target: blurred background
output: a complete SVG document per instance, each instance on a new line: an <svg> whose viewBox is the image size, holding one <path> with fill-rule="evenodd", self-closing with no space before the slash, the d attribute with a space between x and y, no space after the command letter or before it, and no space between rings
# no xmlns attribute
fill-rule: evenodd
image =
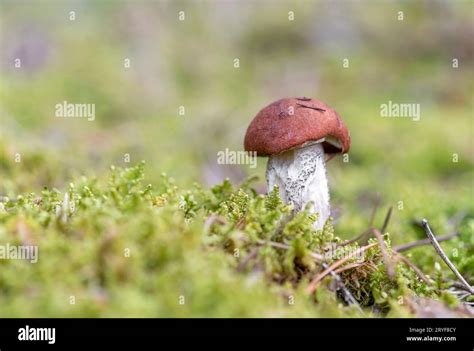
<svg viewBox="0 0 474 351"><path fill-rule="evenodd" d="M394 225L425 216L433 218L436 227L447 228L450 218L461 210L473 214L473 126L474 18L472 1L180 1L9 1L1 0L1 16L0 196L11 196L24 192L38 192L45 186L64 189L71 180L81 175L98 176L107 172L110 165L127 166L146 160L147 181L155 183L162 172L174 177L182 187L197 182L209 187L228 177L237 184L253 174L261 176L255 188L265 192L264 173L267 159L260 159L256 170L244 165L218 165L217 153L223 149L241 150L246 127L258 111L269 103L282 97L305 96L322 100L339 112L351 131L352 145L347 164L339 157L330 162L328 168L334 214L341 236L365 228L375 198L380 198L384 207L395 206ZM421 116L419 122L408 118L381 118L380 105L388 102L421 104ZM55 105L62 102L95 104L95 120L55 117ZM19 57L22 67L14 66Z"/></svg>

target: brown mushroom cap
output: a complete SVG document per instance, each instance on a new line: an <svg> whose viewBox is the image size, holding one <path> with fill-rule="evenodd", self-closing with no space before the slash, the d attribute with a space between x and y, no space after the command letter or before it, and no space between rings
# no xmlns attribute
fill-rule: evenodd
<svg viewBox="0 0 474 351"><path fill-rule="evenodd" d="M256 152L258 156L267 156L281 153L290 149L301 147L325 138L323 145L325 152L329 154L349 152L350 144L350 137L348 129L335 110L315 99L303 98L285 98L274 102L261 110L251 122L245 135L244 146L246 151ZM336 139L338 143L330 142Z"/></svg>

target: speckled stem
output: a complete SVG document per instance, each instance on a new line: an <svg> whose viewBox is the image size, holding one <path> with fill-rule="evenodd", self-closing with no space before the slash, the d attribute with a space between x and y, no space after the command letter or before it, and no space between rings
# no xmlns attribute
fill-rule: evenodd
<svg viewBox="0 0 474 351"><path fill-rule="evenodd" d="M271 156L268 161L266 174L268 191L272 191L275 185L278 185L280 196L285 203L293 204L294 211L301 211L308 203L312 203L312 211L316 212L320 215L314 225L316 229L321 229L330 215L329 193L323 147L319 142L302 148L287 151L281 154Z"/></svg>

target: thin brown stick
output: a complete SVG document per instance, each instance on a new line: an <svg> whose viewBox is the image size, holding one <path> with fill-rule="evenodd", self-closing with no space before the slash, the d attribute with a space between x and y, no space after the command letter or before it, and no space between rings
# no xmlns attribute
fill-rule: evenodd
<svg viewBox="0 0 474 351"><path fill-rule="evenodd" d="M464 209L458 212L448 219L448 223L454 228L456 228L463 220L469 212L468 210Z"/></svg>
<svg viewBox="0 0 474 351"><path fill-rule="evenodd" d="M359 267L363 265L363 263L352 263L354 264L349 264L343 267L339 268L334 271L335 273L339 274L347 270L353 269Z"/></svg>
<svg viewBox="0 0 474 351"><path fill-rule="evenodd" d="M337 286L342 292L345 299L347 303L356 305L359 311L363 314L363 311L357 301L350 292L345 285L341 277L332 269L325 263L322 263L322 267L329 271L327 272L332 275L336 281ZM290 249L290 245L269 241L259 240L256 242L260 245L265 245L267 244L273 247L286 250ZM311 257L317 261L320 262L325 258L321 255L311 252ZM358 251L362 252L370 247L365 247L364 250L359 249ZM355 256L358 252L353 252L351 256ZM377 244L373 244L368 246L373 246Z"/></svg>
<svg viewBox="0 0 474 351"><path fill-rule="evenodd" d="M345 263L347 261L355 256L360 254L368 249L373 247L377 245L377 243L374 243L360 248L354 251L345 257L335 262L321 273L312 280L306 289L306 292L310 294L314 293L314 292L317 288L318 287L321 280L332 271L333 271L338 267Z"/></svg>
<svg viewBox="0 0 474 351"><path fill-rule="evenodd" d="M374 202L370 219L369 224L369 228L370 228L374 227L375 217L376 217L376 213L380 204L380 199L381 198L377 197Z"/></svg>
<svg viewBox="0 0 474 351"><path fill-rule="evenodd" d="M291 247L289 245L276 242L270 241L261 240L257 240L257 243L260 245L265 245L267 244L273 247L287 250Z"/></svg>
<svg viewBox="0 0 474 351"><path fill-rule="evenodd" d="M388 210L382 226L380 231L383 235L384 234L388 226L389 221L390 221L391 216L393 207L391 205Z"/></svg>
<svg viewBox="0 0 474 351"><path fill-rule="evenodd" d="M459 272L454 265L449 259L442 249L436 238L431 230L431 229L427 220L423 218L422 224L425 231L433 246L438 254L453 272L459 280L468 290L472 294L474 294L474 289L465 279Z"/></svg>
<svg viewBox="0 0 474 351"><path fill-rule="evenodd" d="M417 241L410 243L399 245L393 248L394 251L401 252L409 250L413 248L420 247L418 246L430 245L431 243L430 239L422 239ZM458 231L450 234L443 236L438 237L436 241L441 242L449 240L459 235Z"/></svg>
<svg viewBox="0 0 474 351"><path fill-rule="evenodd" d="M208 232L214 223L218 223L222 225L226 224L226 220L222 217L218 215L214 214L211 214L206 220L204 224L204 231L207 232Z"/></svg>
<svg viewBox="0 0 474 351"><path fill-rule="evenodd" d="M237 268L237 271L240 272L244 271L244 270L250 261L251 260L257 256L259 251L259 247L254 247L250 252L239 264Z"/></svg>
<svg viewBox="0 0 474 351"><path fill-rule="evenodd" d="M378 242L381 250L383 261L384 261L387 273L390 280L394 280L395 272L392 260L388 252L388 249L383 238L383 236L379 230L374 228L372 231Z"/></svg>
<svg viewBox="0 0 474 351"><path fill-rule="evenodd" d="M379 206L380 200L381 199L377 198L374 203L371 214L369 222L369 227L363 232L357 236L338 245L338 246L343 247L341 246L346 246L353 243L365 238L371 233L374 226L375 219L377 210ZM384 220L384 223L382 227L382 233L384 232L389 222L392 210L392 207L390 207L386 216Z"/></svg>
<svg viewBox="0 0 474 351"><path fill-rule="evenodd" d="M451 286L456 288L461 289L470 293L471 293L470 289L468 289L468 287L463 284L459 282L454 281L454 282L451 283Z"/></svg>
<svg viewBox="0 0 474 351"><path fill-rule="evenodd" d="M353 243L358 241L366 237L371 232L371 228L367 229L363 232L357 236L352 239L346 241L338 245L340 247L346 246Z"/></svg>
<svg viewBox="0 0 474 351"><path fill-rule="evenodd" d="M335 272L331 270L331 274L336 281L338 288L342 291L345 301L350 304L355 304L361 313L364 314L362 309L356 300L347 288L344 283L341 277ZM286 250L290 249L290 245L269 241L259 240L256 242L260 245L264 245L267 244L273 247ZM318 254L313 252L311 252L310 256L318 262L321 262L324 258L324 256ZM322 264L323 268L327 268L329 266L323 262Z"/></svg>
<svg viewBox="0 0 474 351"><path fill-rule="evenodd" d="M344 298L347 303L351 305L355 305L358 309L361 314L364 315L364 313L358 302L354 297L350 291L345 285L342 279L336 272L332 270L330 273L332 275L336 282L337 289L341 290ZM322 264L323 268L328 268L328 264L324 263Z"/></svg>
<svg viewBox="0 0 474 351"><path fill-rule="evenodd" d="M398 253L395 253L395 258L410 267L420 279L421 279L427 284L431 286L432 286L432 282L428 279L420 269L412 263L409 259L402 255Z"/></svg>

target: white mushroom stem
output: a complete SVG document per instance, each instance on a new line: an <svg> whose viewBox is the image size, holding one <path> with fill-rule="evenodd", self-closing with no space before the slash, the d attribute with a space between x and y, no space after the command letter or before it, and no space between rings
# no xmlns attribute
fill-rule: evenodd
<svg viewBox="0 0 474 351"><path fill-rule="evenodd" d="M267 166L266 176L267 180L268 191L273 191L275 185L279 186L279 194L284 203L292 204L294 211L300 211L304 209L309 202L312 206L312 211L319 214L317 221L314 224L315 229L322 229L326 221L330 215L329 192L326 171L324 150L321 143L317 143L300 148L293 149L277 155L270 156Z"/></svg>

